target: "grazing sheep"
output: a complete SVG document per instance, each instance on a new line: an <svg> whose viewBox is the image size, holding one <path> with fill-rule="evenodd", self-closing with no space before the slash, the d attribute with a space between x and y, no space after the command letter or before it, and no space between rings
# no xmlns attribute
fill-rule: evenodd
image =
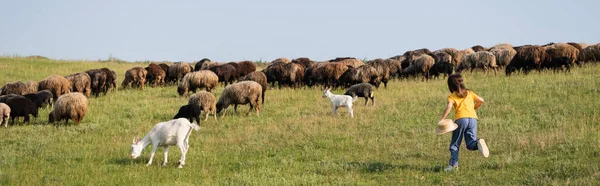
<svg viewBox="0 0 600 186"><path fill-rule="evenodd" d="M330 60L328 61L331 62L338 62L343 64L347 66L350 66L354 68L357 68L365 64L365 63L360 60L356 59L357 58L347 57L338 57L338 58Z"/></svg>
<svg viewBox="0 0 600 186"><path fill-rule="evenodd" d="M292 60L291 63L296 63L302 65L304 68L305 69L310 67L315 64L315 62L310 60L311 59L304 57L300 57L302 58L297 58Z"/></svg>
<svg viewBox="0 0 600 186"><path fill-rule="evenodd" d="M489 51L493 53L496 59L496 62L497 66L502 67L507 66L517 53L512 47L508 48L493 48Z"/></svg>
<svg viewBox="0 0 600 186"><path fill-rule="evenodd" d="M377 74L380 78L382 83L383 82L384 83L384 87L387 88L387 84L389 80L390 73L389 72L390 70L386 63L385 63L383 59L377 59L367 62L367 65L369 65L375 68L377 72ZM375 86L378 88L379 87L379 83Z"/></svg>
<svg viewBox="0 0 600 186"><path fill-rule="evenodd" d="M402 69L401 65L401 61L400 60L392 59L385 59L384 61L389 68L389 72L390 78L395 78L399 77Z"/></svg>
<svg viewBox="0 0 600 186"><path fill-rule="evenodd" d="M480 45L474 45L476 46L472 46L471 49L475 52L483 51L487 51L488 49Z"/></svg>
<svg viewBox="0 0 600 186"><path fill-rule="evenodd" d="M350 88L348 88L344 94L352 97L361 97L365 98L365 106L367 105L369 98L372 100L372 105L373 107L375 103L374 98L374 86L368 83L361 83L359 84L352 85Z"/></svg>
<svg viewBox="0 0 600 186"><path fill-rule="evenodd" d="M49 113L49 123L53 123L54 121L59 122L62 120L65 120L65 125L67 125L69 119L75 120L74 121L77 126L81 120L83 120L88 110L88 102L87 98L83 94L76 92L65 94L59 97L54 105L54 109Z"/></svg>
<svg viewBox="0 0 600 186"><path fill-rule="evenodd" d="M14 94L21 95L27 94L29 91L29 90L28 86L24 83L20 81L16 81L18 82L13 82L7 83L2 87L0 91L0 95Z"/></svg>
<svg viewBox="0 0 600 186"><path fill-rule="evenodd" d="M7 104L3 103L0 103L0 127L3 123L5 127L7 127L9 118L10 118L11 109L10 108Z"/></svg>
<svg viewBox="0 0 600 186"><path fill-rule="evenodd" d="M25 83L27 87L28 91L27 90L27 94L37 93L38 91L38 82L34 81L27 81L29 82Z"/></svg>
<svg viewBox="0 0 600 186"><path fill-rule="evenodd" d="M36 105L36 109L38 109L42 108L43 104L44 104L42 98L36 94L34 93L35 94L30 94L22 95L25 97L30 100Z"/></svg>
<svg viewBox="0 0 600 186"><path fill-rule="evenodd" d="M200 92L194 94L190 96L188 104L195 104L199 106L205 113L205 122L208 118L209 114L213 114L215 120L217 120L216 115L216 98L212 93L204 91L200 91Z"/></svg>
<svg viewBox="0 0 600 186"><path fill-rule="evenodd" d="M100 70L104 72L106 75L105 84L103 89L102 92L103 92L105 96L107 92L111 90L117 91L117 79L116 72L107 68L101 68Z"/></svg>
<svg viewBox="0 0 600 186"><path fill-rule="evenodd" d="M167 75L168 75L168 79L169 79L174 82L180 82L180 81L186 74L191 72L192 71L192 67L189 64L180 62L177 62L175 63L169 67Z"/></svg>
<svg viewBox="0 0 600 186"><path fill-rule="evenodd" d="M522 73L528 74L532 69L536 69L541 70L541 63L546 59L546 55L545 48L540 46L530 45L526 45L524 46L515 47L517 54L513 58L506 68L506 76L510 76L513 71L520 70L524 72Z"/></svg>
<svg viewBox="0 0 600 186"><path fill-rule="evenodd" d="M561 43L550 45L545 47L546 53L546 58L542 64L543 68L551 68L556 72L564 66L567 72L570 71L570 67L576 64L576 62L580 53L578 49L572 45Z"/></svg>
<svg viewBox="0 0 600 186"><path fill-rule="evenodd" d="M189 94L189 91L197 92L196 91L197 88L206 88L207 92L211 92L211 90L217 86L218 82L218 76L213 72L209 70L202 70L190 73L189 73L184 76L178 86L177 91L178 92L180 96L185 94L186 98Z"/></svg>
<svg viewBox="0 0 600 186"><path fill-rule="evenodd" d="M218 65L210 67L210 71L214 72L218 77L218 82L224 82L225 86L226 86L231 83L238 78L237 76L238 74L236 69L233 65L229 64L220 64L222 65Z"/></svg>
<svg viewBox="0 0 600 186"><path fill-rule="evenodd" d="M191 135L192 129L196 131L200 129L199 125L190 122L186 119L181 118L163 122L161 122L154 126L152 130L141 140L137 137L133 139L131 158L135 159L140 156L143 149L152 143L152 150L147 166L151 165L156 151L159 146L164 147L164 160L162 166L166 166L168 161L168 152L169 146L177 145L181 151L181 155L178 168L181 168L185 165L186 155L189 149L189 136Z"/></svg>
<svg viewBox="0 0 600 186"><path fill-rule="evenodd" d="M199 105L193 103L187 105L181 106L177 113L173 118L174 119L183 118L187 119L191 122L193 123L194 119L196 120L199 125L200 121L200 116L201 109Z"/></svg>
<svg viewBox="0 0 600 186"><path fill-rule="evenodd" d="M38 90L48 90L52 92L55 100L61 95L71 92L71 90L72 86L70 81L62 76L58 75L53 75L43 80L38 83Z"/></svg>
<svg viewBox="0 0 600 186"><path fill-rule="evenodd" d="M234 111L237 112L237 106L242 105L249 104L250 108L246 115L249 115L253 108L254 108L258 117L261 109L262 89L261 85L256 82L252 81L240 81L242 82L235 83L228 86L224 89L216 104L217 112L218 113L229 106L229 105L234 104ZM226 114L226 110L225 111L222 116L223 118Z"/></svg>
<svg viewBox="0 0 600 186"><path fill-rule="evenodd" d="M353 103L357 100L357 97L353 97L346 95L337 95L333 94L330 92L330 88L328 88L323 91L323 95L322 96L323 98L327 98L330 100L332 108L332 115L334 116L338 113L337 109L341 107L346 107L348 111L348 115L350 115L350 117L353 117L353 111L352 107Z"/></svg>
<svg viewBox="0 0 600 186"><path fill-rule="evenodd" d="M28 123L30 119L29 115L33 115L36 119L38 115L38 111L36 105L32 101L28 99L23 96L17 95L6 100L5 104L9 106L11 110L10 116L11 118L11 123L14 124L14 122L15 118L20 117L24 117L24 122Z"/></svg>
<svg viewBox="0 0 600 186"><path fill-rule="evenodd" d="M153 63L152 63L147 67L145 69L148 73L146 77L147 82L149 83L153 83L154 88L155 87L159 85L164 85L165 83L166 73L160 66Z"/></svg>
<svg viewBox="0 0 600 186"><path fill-rule="evenodd" d="M207 70L206 64L208 64L212 61L211 60L207 58L203 58L194 65L194 71Z"/></svg>
<svg viewBox="0 0 600 186"><path fill-rule="evenodd" d="M496 62L496 58L492 52L485 51L481 51L465 56L460 64L457 68L457 72L459 73L466 69L471 69L471 73L475 68L479 68L484 70L487 75L487 73L489 68L493 69L495 74L496 74L496 69L497 67Z"/></svg>
<svg viewBox="0 0 600 186"><path fill-rule="evenodd" d="M501 44L497 44L492 47L489 49L487 50L489 51L495 49L503 49L512 48L510 49L514 48L514 46L508 43L499 43Z"/></svg>
<svg viewBox="0 0 600 186"><path fill-rule="evenodd" d="M585 46L579 56L579 63L582 64L586 62L596 62L600 61L600 44L595 44L597 45L590 45L586 47Z"/></svg>
<svg viewBox="0 0 600 186"><path fill-rule="evenodd" d="M72 92L80 92L87 96L88 97L90 97L91 89L91 80L90 76L86 73L77 73L66 76L64 77L71 82L72 86Z"/></svg>
<svg viewBox="0 0 600 186"><path fill-rule="evenodd" d="M444 75L444 79L448 76L453 73L454 69L454 67L450 62L444 61L438 61L433 65L429 71L429 75L434 77L435 78L439 78L439 75L442 74Z"/></svg>
<svg viewBox="0 0 600 186"><path fill-rule="evenodd" d="M331 86L336 87L339 85L336 85L340 77L348 68L348 66L342 63L336 62L328 62L321 66L316 69L316 73L322 78L322 82L326 85L324 86Z"/></svg>
<svg viewBox="0 0 600 186"><path fill-rule="evenodd" d="M262 88L262 104L264 104L265 99L264 99L268 84L266 74L260 71L254 71L256 72L252 72L241 78L239 81L245 81L247 80L254 81L260 84Z"/></svg>
<svg viewBox="0 0 600 186"><path fill-rule="evenodd" d="M126 71L125 76L125 78L122 83L122 88L124 89L128 87L131 82L131 87L138 87L142 90L146 81L146 77L148 72L143 68L141 67L135 67Z"/></svg>
<svg viewBox="0 0 600 186"><path fill-rule="evenodd" d="M237 69L239 74L239 77L242 77L250 73L255 72L257 68L255 64L253 62L249 61L240 61L242 62L238 62L239 69Z"/></svg>
<svg viewBox="0 0 600 186"><path fill-rule="evenodd" d="M471 48L467 48L463 50L463 53L465 56L476 52Z"/></svg>
<svg viewBox="0 0 600 186"><path fill-rule="evenodd" d="M38 96L42 101L42 107L49 107L53 106L54 99L52 98L54 97L53 93L48 90L41 90L36 93Z"/></svg>
<svg viewBox="0 0 600 186"><path fill-rule="evenodd" d="M102 93L105 89L107 77L108 76L105 71L104 71L100 69L92 69L85 72L90 76L91 80L91 85L92 93L95 95L96 99L99 95L101 91ZM55 95L55 101L57 96L61 96L59 95ZM115 88L116 90L116 85Z"/></svg>
<svg viewBox="0 0 600 186"><path fill-rule="evenodd" d="M452 59L452 62L451 62L454 66L458 66L461 62L465 52L463 51L458 50L453 48L444 48L433 52L434 55L438 53L444 52L450 55Z"/></svg>
<svg viewBox="0 0 600 186"><path fill-rule="evenodd" d="M1 95L0 98L0 103L4 103L10 98L19 96L21 95L13 94L8 94L6 95Z"/></svg>
<svg viewBox="0 0 600 186"><path fill-rule="evenodd" d="M428 73L431 68L435 63L435 59L429 55L425 54L423 54L415 58L414 62L409 66L407 68L403 68L402 73L403 76L414 75L412 76L416 78L419 73L423 74L423 76L422 80L428 79L429 78Z"/></svg>
<svg viewBox="0 0 600 186"><path fill-rule="evenodd" d="M158 64L165 73L165 80L164 78L165 84L172 83L173 83L174 80L168 78L170 77L169 74L168 69L169 71L170 66L165 63L162 63Z"/></svg>

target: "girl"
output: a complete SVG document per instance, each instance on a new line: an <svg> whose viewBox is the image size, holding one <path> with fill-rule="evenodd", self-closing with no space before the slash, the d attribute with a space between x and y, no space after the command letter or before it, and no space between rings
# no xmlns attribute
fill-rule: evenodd
<svg viewBox="0 0 600 186"><path fill-rule="evenodd" d="M443 170L450 171L458 169L458 153L462 139L465 138L466 146L468 150L479 150L485 158L489 156L489 150L484 140L485 139L477 139L477 115L475 111L477 109L485 102L483 98L480 97L470 90L466 88L462 76L459 74L454 74L449 76L448 81L448 87L451 94L447 97L448 102L442 116L442 120L446 118L453 106L455 110L455 122L459 127L453 131L449 151L450 149L450 158L448 167Z"/></svg>

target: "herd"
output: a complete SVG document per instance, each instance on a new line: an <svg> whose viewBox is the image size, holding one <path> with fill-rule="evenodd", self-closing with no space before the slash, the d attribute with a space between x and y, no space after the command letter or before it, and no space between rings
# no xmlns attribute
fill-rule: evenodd
<svg viewBox="0 0 600 186"><path fill-rule="evenodd" d="M444 48L433 51L425 48L410 51L385 59L381 58L365 61L350 57L340 57L325 61L314 61L305 57L293 59L277 58L260 70L252 61L230 62L215 62L205 58L193 64L177 62L170 65L166 63L151 63L146 67L136 67L126 70L120 88L125 89L130 87L142 90L149 84L153 87L164 86L175 86L178 94L188 99L185 105L181 106L171 121L160 123L142 140L134 140L132 157L137 157L145 146L153 144L152 156L147 164L151 164L154 152L158 144L162 146L178 145L182 151L180 166L185 163L185 153L189 146L187 140L192 129L198 130L199 126L190 122L200 123L200 114L204 111L206 121L211 113L215 121L219 112L223 118L232 104L236 113L238 105L250 105L247 115L254 111L258 117L265 102L265 94L268 89L278 87L298 88L320 86L325 89L322 96L329 98L332 106L332 114L336 116L338 108L346 106L348 115L354 116L352 104L359 97L364 97L366 106L370 98L374 106L374 92L382 83L385 89L391 79L426 79L445 77L456 72L461 73L482 70L486 75L492 70L496 76L498 70L504 70L507 77L515 73L529 74L533 69L539 72L547 70L568 72L571 68L600 60L600 44L588 45L581 43L551 43L544 45L533 45L513 46L509 44L499 44L488 48L478 45L465 49ZM88 97L95 97L117 90L117 72L107 68L102 68L73 73L66 76L52 75L40 81L12 82L6 83L0 90L0 125L8 126L8 122L23 117L23 122L30 122L30 115L37 118L39 109L52 108L48 118L49 123L59 122L73 120L77 126L88 113ZM344 95L331 94L331 88L346 88ZM222 84L224 88L219 97L215 97L213 91ZM165 164L167 147L165 147Z"/></svg>

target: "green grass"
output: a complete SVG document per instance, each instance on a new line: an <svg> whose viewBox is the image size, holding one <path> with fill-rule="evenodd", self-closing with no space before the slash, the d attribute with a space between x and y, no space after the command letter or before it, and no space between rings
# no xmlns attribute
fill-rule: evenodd
<svg viewBox="0 0 600 186"><path fill-rule="evenodd" d="M460 156L460 171L450 173L442 172L449 158L448 147L451 135L436 135L434 130L443 110L448 92L445 80L434 80L429 82L393 80L388 87L376 90L376 105L364 107L362 98L355 103L355 117L331 116L329 101L321 96L322 92L319 88L285 89L270 89L260 116L245 116L248 106L240 106L238 112L223 119L202 122L200 131L192 133L185 168L176 169L180 152L177 147L170 148L169 166L161 167L163 154L160 148L151 167L145 167L151 147L145 149L141 157L136 160L129 159L131 140L136 135L142 137L158 122L170 119L188 99L177 96L175 86L137 90L120 90L98 98L89 98L89 112L80 125L56 128L47 124L48 109L40 109L40 116L30 124L11 126L0 130L0 185L258 185L305 185L326 184L375 185L425 185L438 184L449 185L600 185L600 98L600 65L592 65L574 69L569 73L532 73L528 75L500 76L485 76L481 73L465 74L467 86L488 101L479 111L478 136L486 139L491 150L491 158L485 159L477 152L469 151L462 145ZM87 62L18 58L0 58L0 84L12 81L40 80L52 74L66 75L94 68L107 67L117 71L119 84L126 70L135 66L148 66L144 63ZM224 87L220 86L215 92L218 97ZM344 90L334 90L338 95Z"/></svg>

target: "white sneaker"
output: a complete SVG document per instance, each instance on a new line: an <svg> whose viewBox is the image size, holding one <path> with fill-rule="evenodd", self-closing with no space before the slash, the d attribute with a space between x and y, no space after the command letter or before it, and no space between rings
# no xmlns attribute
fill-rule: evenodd
<svg viewBox="0 0 600 186"><path fill-rule="evenodd" d="M447 172L452 171L458 171L458 166L451 166L449 165L448 167L443 170Z"/></svg>
<svg viewBox="0 0 600 186"><path fill-rule="evenodd" d="M478 149L482 154L483 156L487 158L490 154L489 155L489 150L486 143L484 139L479 139L477 143Z"/></svg>

